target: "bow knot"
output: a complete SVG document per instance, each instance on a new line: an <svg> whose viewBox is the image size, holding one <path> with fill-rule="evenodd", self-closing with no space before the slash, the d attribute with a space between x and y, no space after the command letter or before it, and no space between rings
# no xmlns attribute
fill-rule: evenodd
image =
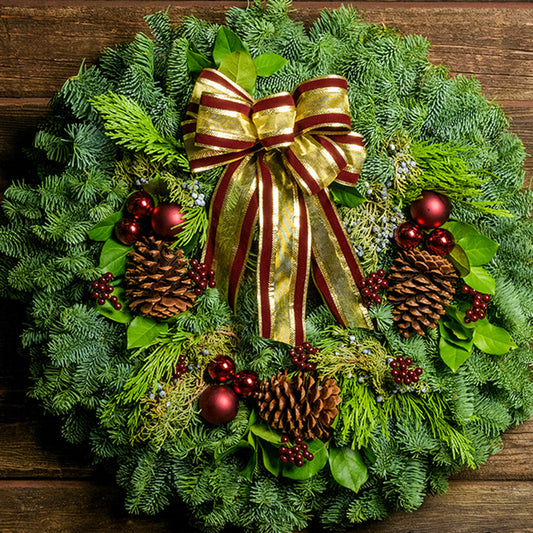
<svg viewBox="0 0 533 533"><path fill-rule="evenodd" d="M255 225L259 223L259 246L257 280L260 334L295 346L305 339L305 305L311 268L315 282L332 312L343 325L371 327L357 285L362 278L359 265L327 189L333 180L352 187L357 181L365 156L362 137L351 130L346 79L333 75L309 80L299 85L293 93L284 92L268 96L254 101L248 93L218 71L206 69L200 75L194 88L186 119L182 124L185 146L193 173L227 164L212 199L208 235L203 261L215 271L218 290L235 306L237 291L246 263Z"/></svg>

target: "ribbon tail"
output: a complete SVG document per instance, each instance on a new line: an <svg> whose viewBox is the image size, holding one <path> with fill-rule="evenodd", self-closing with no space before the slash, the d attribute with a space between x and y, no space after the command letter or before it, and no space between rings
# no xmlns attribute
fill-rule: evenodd
<svg viewBox="0 0 533 533"><path fill-rule="evenodd" d="M330 199L326 188L315 195L305 197L309 218L312 236L313 270L314 279L328 306L339 322L345 326L373 329L372 323L364 304L357 284L363 279L362 272L334 205Z"/></svg>
<svg viewBox="0 0 533 533"><path fill-rule="evenodd" d="M248 156L227 166L221 178L213 195L210 210L210 216L207 241L205 246L202 260L206 264L207 268L215 270L215 279L217 288L222 298L227 300L231 307L235 308L238 289L246 263L258 214L258 203L255 156Z"/></svg>
<svg viewBox="0 0 533 533"><path fill-rule="evenodd" d="M311 241L307 211L304 198L294 181L285 170L280 154L276 152L260 153L258 159L259 214L260 220L259 257L257 274L259 310L259 328L261 336L292 345L300 345L305 339L305 321L306 301L310 267Z"/></svg>

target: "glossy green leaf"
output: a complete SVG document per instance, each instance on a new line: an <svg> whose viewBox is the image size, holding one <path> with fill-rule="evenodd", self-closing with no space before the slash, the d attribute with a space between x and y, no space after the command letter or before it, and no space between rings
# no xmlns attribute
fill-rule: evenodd
<svg viewBox="0 0 533 533"><path fill-rule="evenodd" d="M272 75L278 71L286 64L288 60L277 54L273 53L266 53L260 55L254 59L254 63L257 71L257 75L264 77Z"/></svg>
<svg viewBox="0 0 533 533"><path fill-rule="evenodd" d="M328 460L328 452L323 442L317 439L308 443L308 448L313 454L315 458L311 461L305 461L303 467L298 467L291 463L283 463L281 474L285 477L296 480L303 480L308 479L323 469Z"/></svg>
<svg viewBox="0 0 533 533"><path fill-rule="evenodd" d="M213 50L213 58L216 66L219 67L224 57L233 52L239 51L247 54L247 50L244 44L238 35L228 28L224 26L221 26L217 33L217 34Z"/></svg>
<svg viewBox="0 0 533 533"><path fill-rule="evenodd" d="M473 344L473 340L474 330L470 328L462 328L460 324L453 320L448 321L442 321L438 324L442 325L441 334L445 339L448 342L466 350L471 351Z"/></svg>
<svg viewBox="0 0 533 533"><path fill-rule="evenodd" d="M254 435L268 442L275 444L281 444L281 435L265 424L260 422L253 424L250 428L250 432Z"/></svg>
<svg viewBox="0 0 533 533"><path fill-rule="evenodd" d="M95 241L105 241L112 237L115 224L123 217L121 211L119 211L114 213L102 220L94 226L88 232L89 238Z"/></svg>
<svg viewBox="0 0 533 533"><path fill-rule="evenodd" d="M489 262L495 254L498 248L499 244L480 232L473 226L466 223L455 221L449 221L441 227L449 230L454 236L456 243L460 245L467 255L471 266L480 266Z"/></svg>
<svg viewBox="0 0 533 533"><path fill-rule="evenodd" d="M133 250L133 246L126 246L112 239L108 239L104 244L100 256L99 268L104 272L110 272L117 278L125 273L127 258L128 253Z"/></svg>
<svg viewBox="0 0 533 533"><path fill-rule="evenodd" d="M128 323L132 321L133 317L130 312L125 297L123 287L116 287L113 293L113 295L117 297L118 301L122 304L122 308L117 311L107 299L104 305L100 305L96 302L96 310L102 315L116 322L123 323Z"/></svg>
<svg viewBox="0 0 533 533"><path fill-rule="evenodd" d="M253 453L254 449L246 440L241 440L236 444L228 448L221 453L217 453L215 450L215 461L219 462L226 457L230 455L233 455L242 450L249 450Z"/></svg>
<svg viewBox="0 0 533 533"><path fill-rule="evenodd" d="M448 254L447 258L453 265L458 271L460 276L464 278L470 271L470 263L467 255L463 248L457 243L449 254Z"/></svg>
<svg viewBox="0 0 533 533"><path fill-rule="evenodd" d="M129 349L136 348L148 345L156 338L168 331L168 323L162 322L158 322L155 320L147 317L137 316L131 323L127 331L127 348Z"/></svg>
<svg viewBox="0 0 533 533"><path fill-rule="evenodd" d="M282 468L282 464L280 457L279 449L271 444L266 442L264 443L260 443L260 447L262 451L263 462L265 469L275 476L279 476Z"/></svg>
<svg viewBox="0 0 533 533"><path fill-rule="evenodd" d="M219 71L223 73L249 93L252 93L255 86L257 74L255 65L252 59L246 52L236 51L225 56L220 63Z"/></svg>
<svg viewBox="0 0 533 533"><path fill-rule="evenodd" d="M329 190L332 196L334 201L339 205L346 207L356 207L364 202L365 202L366 198L358 192L355 187L350 187L336 183L332 183L329 187Z"/></svg>
<svg viewBox="0 0 533 533"><path fill-rule="evenodd" d="M446 309L446 317L454 320L460 324L462 328L470 329L475 327L475 323L470 322L468 324L464 322L464 317L465 319L466 314L464 310L453 305L449 305ZM466 303L464 307L465 310L468 306Z"/></svg>
<svg viewBox="0 0 533 533"><path fill-rule="evenodd" d="M329 454L329 465L334 479L340 485L349 489L357 493L368 478L368 474L367 467L363 460L359 451L346 447L339 448L335 447L331 447Z"/></svg>
<svg viewBox="0 0 533 533"><path fill-rule="evenodd" d="M188 68L191 73L198 74L206 68L213 66L210 60L202 54L188 49L186 53L187 63Z"/></svg>
<svg viewBox="0 0 533 533"><path fill-rule="evenodd" d="M443 332L443 325L439 322L439 328L441 333L439 341L439 349L441 358L450 369L455 373L459 368L471 355L472 351L460 347L447 341Z"/></svg>
<svg viewBox="0 0 533 533"><path fill-rule="evenodd" d="M494 355L503 355L513 348L518 347L511 339L510 334L503 328L491 324L487 319L476 321L476 327L474 331L473 341L477 348L486 353Z"/></svg>
<svg viewBox="0 0 533 533"><path fill-rule="evenodd" d="M482 267L478 266L472 266L469 274L463 278L466 283L477 291L483 293L494 295L495 293L495 280L490 274L487 270Z"/></svg>
<svg viewBox="0 0 533 533"><path fill-rule="evenodd" d="M258 451L254 449L246 465L241 472L241 475L251 483L253 479L253 475L257 468L259 459Z"/></svg>

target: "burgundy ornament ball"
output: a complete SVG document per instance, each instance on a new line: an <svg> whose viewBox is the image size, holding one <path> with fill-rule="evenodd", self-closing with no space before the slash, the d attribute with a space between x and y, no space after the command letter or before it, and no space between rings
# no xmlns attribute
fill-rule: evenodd
<svg viewBox="0 0 533 533"><path fill-rule="evenodd" d="M412 222L405 222L398 227L395 232L395 240L399 247L405 250L410 250L415 248L421 243L423 239L423 235L420 227L416 223Z"/></svg>
<svg viewBox="0 0 533 533"><path fill-rule="evenodd" d="M249 397L253 395L259 388L259 380L258 375L254 372L250 370L243 370L235 375L233 386L234 389L237 394L243 397Z"/></svg>
<svg viewBox="0 0 533 533"><path fill-rule="evenodd" d="M151 217L151 222L152 228L157 235L169 238L174 237L182 230L182 226L185 218L180 206L176 204L168 202L163 202L154 208Z"/></svg>
<svg viewBox="0 0 533 533"><path fill-rule="evenodd" d="M152 196L147 193L143 191L137 191L128 197L126 204L126 209L129 213L135 217L142 218L149 216L152 212L154 208L155 204Z"/></svg>
<svg viewBox="0 0 533 533"><path fill-rule="evenodd" d="M123 244L128 245L132 245L142 237L143 233L141 225L137 219L122 218L115 225L115 234L118 240Z"/></svg>
<svg viewBox="0 0 533 533"><path fill-rule="evenodd" d="M201 414L206 421L215 425L220 425L228 422L234 419L237 414L239 407L239 400L237 394L231 387L223 385L212 385L203 391L199 399L199 406L201 410Z"/></svg>
<svg viewBox="0 0 533 533"><path fill-rule="evenodd" d="M215 357L215 359L209 363L208 368L208 373L211 378L215 381L222 383L233 379L235 375L235 364L232 358L226 355L220 354Z"/></svg>
<svg viewBox="0 0 533 533"><path fill-rule="evenodd" d="M448 198L440 193L425 190L427 191L422 191L422 197L411 204L410 211L412 219L420 226L424 228L437 228L446 222L449 218L451 206Z"/></svg>
<svg viewBox="0 0 533 533"><path fill-rule="evenodd" d="M451 252L455 245L455 241L452 233L445 229L441 228L437 228L430 233L427 242L427 247L430 252L436 255L442 256L446 256Z"/></svg>

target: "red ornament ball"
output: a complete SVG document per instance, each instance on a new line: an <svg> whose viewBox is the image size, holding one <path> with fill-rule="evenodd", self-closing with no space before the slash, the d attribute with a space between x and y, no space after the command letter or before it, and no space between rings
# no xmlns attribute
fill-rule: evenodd
<svg viewBox="0 0 533 533"><path fill-rule="evenodd" d="M427 247L430 252L436 255L442 256L446 256L451 252L455 245L455 241L453 235L448 230L441 228L437 228L430 233L427 242Z"/></svg>
<svg viewBox="0 0 533 533"><path fill-rule="evenodd" d="M169 202L163 202L154 208L151 218L151 222L152 228L157 235L168 238L176 236L183 228L182 226L185 218L180 206Z"/></svg>
<svg viewBox="0 0 533 533"><path fill-rule="evenodd" d="M208 373L211 378L215 381L222 383L233 379L235 375L235 364L232 358L226 355L220 354L215 357L215 359L209 363L208 368Z"/></svg>
<svg viewBox="0 0 533 533"><path fill-rule="evenodd" d="M411 204L410 211L412 219L419 225L424 228L437 228L446 222L449 218L451 206L448 198L442 194L432 191L422 191L422 197Z"/></svg>
<svg viewBox="0 0 533 533"><path fill-rule="evenodd" d="M416 223L412 222L405 222L398 227L395 232L395 240L399 247L405 250L410 250L415 248L421 243L423 239L423 235L420 227Z"/></svg>
<svg viewBox="0 0 533 533"><path fill-rule="evenodd" d="M228 422L234 419L237 414L239 407L239 400L237 395L232 388L224 385L212 385L203 391L199 399L199 406L201 410L201 414L206 421L215 425L220 425Z"/></svg>
<svg viewBox="0 0 533 533"><path fill-rule="evenodd" d="M137 241L142 237L143 233L141 225L137 219L132 219L124 218L115 223L115 234L118 240L123 244L127 245L131 245Z"/></svg>
<svg viewBox="0 0 533 533"><path fill-rule="evenodd" d="M126 204L126 209L129 213L135 217L142 218L149 216L152 212L154 208L154 201L151 195L143 191L137 191L128 197Z"/></svg>
<svg viewBox="0 0 533 533"><path fill-rule="evenodd" d="M259 380L258 375L254 372L250 370L243 370L235 375L233 386L234 389L237 394L243 397L249 397L253 395L259 388Z"/></svg>

